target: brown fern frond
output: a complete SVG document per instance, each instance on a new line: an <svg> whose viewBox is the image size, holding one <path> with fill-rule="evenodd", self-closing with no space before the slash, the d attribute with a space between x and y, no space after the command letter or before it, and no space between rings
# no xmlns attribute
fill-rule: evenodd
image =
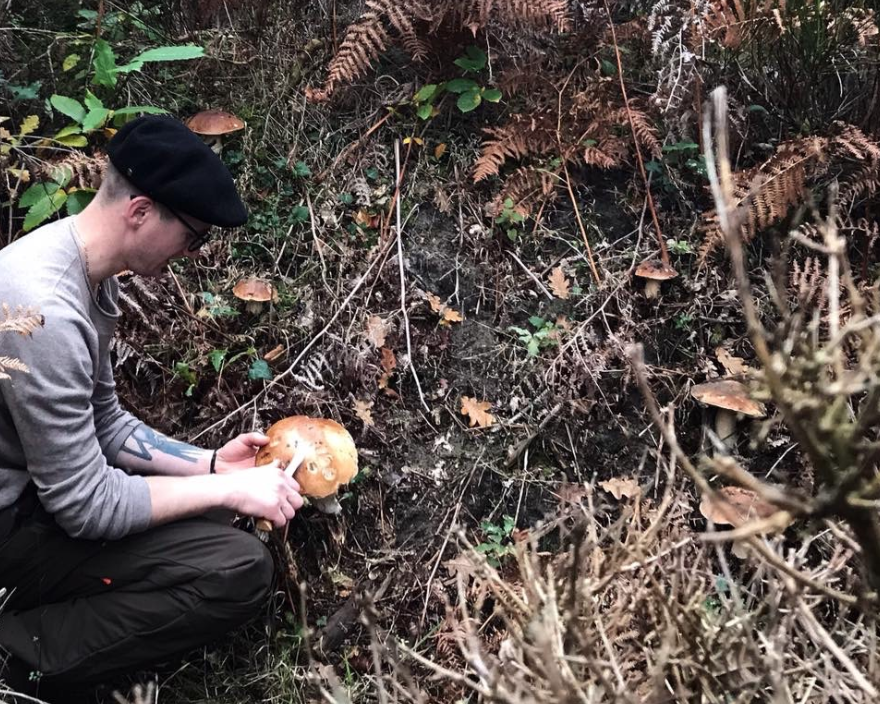
<svg viewBox="0 0 880 704"><path fill-rule="evenodd" d="M13 311L8 304L4 303L0 307L2 311L2 315L0 315L0 333L5 332L14 332L24 336L28 336L44 325L44 318L36 309L19 307Z"/></svg>
<svg viewBox="0 0 880 704"><path fill-rule="evenodd" d="M493 175L497 175L507 159L521 159L528 155L542 155L556 151L558 147L556 136L555 118L547 113L534 116L514 115L506 125L498 128L486 128L485 132L493 137L483 143L482 151L474 166L474 181L478 182Z"/></svg>
<svg viewBox="0 0 880 704"><path fill-rule="evenodd" d="M571 27L569 4L567 0L470 0L462 24L476 34L478 30L485 28L491 19L495 19L500 23L515 27L524 26L563 33Z"/></svg>
<svg viewBox="0 0 880 704"><path fill-rule="evenodd" d="M709 7L703 19L707 36L729 49L738 49L745 41L755 38L760 34L762 39L769 39L779 34L781 30L774 6L773 0L760 0L748 4L748 8L743 6L742 0L716 0Z"/></svg>
<svg viewBox="0 0 880 704"><path fill-rule="evenodd" d="M828 137L806 137L782 144L771 158L758 167L735 173L734 177L736 201L734 205L741 223L741 233L744 242L748 242L760 231L783 220L794 206L802 203L813 181L828 171ZM722 244L723 238L716 211L712 210L705 214L703 227L706 237L699 253L699 260L701 264Z"/></svg>
<svg viewBox="0 0 880 704"><path fill-rule="evenodd" d="M520 214L526 217L530 216L533 210L540 202L554 197L559 179L558 172L553 172L547 169L530 166L518 168L506 180L501 190L489 206L490 214L496 215L501 212L504 205L508 200L513 203L512 208Z"/></svg>
<svg viewBox="0 0 880 704"><path fill-rule="evenodd" d="M660 159L662 155L661 147L655 128L647 114L640 110L630 107L630 114L634 130L639 143L647 149L655 159Z"/></svg>
<svg viewBox="0 0 880 704"><path fill-rule="evenodd" d="M11 378L8 373L10 371L16 371L24 373L29 373L29 368L19 360L15 358L4 356L0 356L0 380Z"/></svg>
<svg viewBox="0 0 880 704"><path fill-rule="evenodd" d="M306 88L306 98L311 102L326 102L332 95L338 83L351 82L365 75L370 69L373 62L389 47L389 38L379 14L371 10L366 12L347 30L346 35L336 55L331 61L327 78L323 86L317 89L310 86Z"/></svg>
<svg viewBox="0 0 880 704"><path fill-rule="evenodd" d="M49 162L43 165L40 170L44 176L52 180L61 181L66 179L69 186L84 189L92 189L96 190L100 187L103 177L103 172L106 161L105 156L98 154L91 156L82 152L72 151L58 161Z"/></svg>

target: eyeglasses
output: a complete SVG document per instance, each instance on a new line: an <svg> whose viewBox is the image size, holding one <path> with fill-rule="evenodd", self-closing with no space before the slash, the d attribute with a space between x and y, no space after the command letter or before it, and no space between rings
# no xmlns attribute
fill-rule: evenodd
<svg viewBox="0 0 880 704"><path fill-rule="evenodd" d="M161 204L183 224L192 235L193 238L187 247L187 251L192 252L196 251L209 241L212 235L212 229L210 226L203 232L199 232L177 212L172 208L166 204ZM135 194L130 194L130 200L139 197Z"/></svg>
<svg viewBox="0 0 880 704"><path fill-rule="evenodd" d="M212 228L209 226L205 231L200 233L178 213L168 205L163 204L179 221L185 225L193 237L187 248L188 252L195 252L210 240L212 233Z"/></svg>

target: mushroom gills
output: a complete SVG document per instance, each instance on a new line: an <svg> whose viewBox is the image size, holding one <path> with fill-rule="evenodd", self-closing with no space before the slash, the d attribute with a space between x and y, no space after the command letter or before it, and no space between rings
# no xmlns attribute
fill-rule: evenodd
<svg viewBox="0 0 880 704"><path fill-rule="evenodd" d="M331 515L339 515L342 511L342 507L338 500L336 494L321 498L313 497L309 497L309 502L314 504L317 509L323 513Z"/></svg>

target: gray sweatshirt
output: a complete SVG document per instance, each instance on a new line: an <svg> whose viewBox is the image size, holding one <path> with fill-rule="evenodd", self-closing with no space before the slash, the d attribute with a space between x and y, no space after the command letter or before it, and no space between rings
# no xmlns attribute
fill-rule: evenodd
<svg viewBox="0 0 880 704"><path fill-rule="evenodd" d="M10 371L11 379L0 380L0 508L9 506L19 497L29 480L34 481L43 506L72 538L115 539L148 528L151 515L151 500L146 480L112 466L122 445L140 421L119 407L108 349L120 311L117 306L118 283L115 277L104 281L97 296L92 295L87 282L85 257L71 217L44 226L0 250L0 304L7 303L13 312L18 306L38 308L46 323L29 337L10 332L0 333L0 356L17 358L29 367L29 373Z"/></svg>

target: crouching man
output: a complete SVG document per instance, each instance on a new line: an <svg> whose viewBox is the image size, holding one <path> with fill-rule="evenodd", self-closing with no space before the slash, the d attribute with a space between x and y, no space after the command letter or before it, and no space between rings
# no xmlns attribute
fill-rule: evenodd
<svg viewBox="0 0 880 704"><path fill-rule="evenodd" d="M274 464L254 468L255 453L268 440L260 433L242 434L214 451L164 437L119 407L108 349L119 314L117 272L127 269L144 276L160 276L172 258L192 257L210 237L212 228L243 225L248 215L224 164L199 138L173 117L147 116L128 123L109 141L106 174L94 201L78 215L48 224L0 250L0 303L40 309L45 325L30 337L0 333L0 357L18 358L30 370L0 381L0 585L7 593L0 601L0 678L11 688L48 699L76 684L91 683L177 655L223 634L257 615L271 590L273 571L271 556L256 537L203 517L211 509L224 508L285 525L302 505L298 484Z"/></svg>

